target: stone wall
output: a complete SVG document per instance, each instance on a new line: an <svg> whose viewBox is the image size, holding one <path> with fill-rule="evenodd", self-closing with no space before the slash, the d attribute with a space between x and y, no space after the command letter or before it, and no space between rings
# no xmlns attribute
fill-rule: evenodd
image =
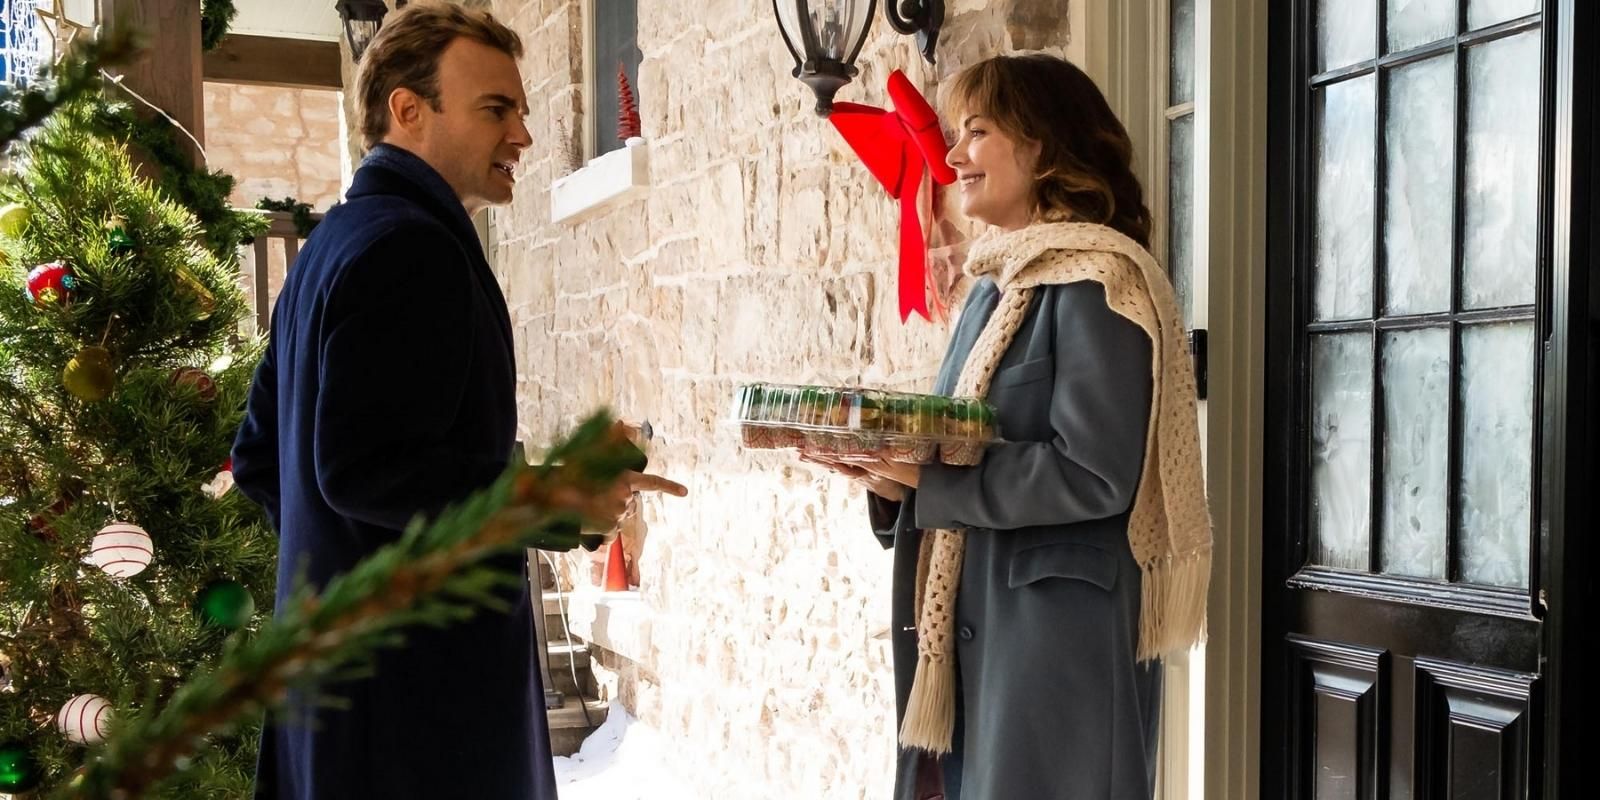
<svg viewBox="0 0 1600 800"><path fill-rule="evenodd" d="M653 427L652 466L690 486L689 500L649 498L641 511L647 530L638 566L647 633L633 636L627 664L601 659L626 681L619 694L636 716L682 746L680 776L706 798L878 798L888 795L893 758L893 689L889 658L889 556L868 533L862 494L781 454L743 454L723 420L735 384L747 380L846 383L924 390L931 382L946 338L945 326L898 320L895 296L897 209L826 122L814 117L812 93L795 79L768 4L733 0L658 0L640 4L638 94L651 165L649 194L577 225L550 224L549 184L581 165L583 0L493 1L489 7L522 34L533 146L521 162L516 202L490 212L490 242L514 322L519 360L520 436L543 442L600 405ZM919 62L911 38L894 36L880 17L860 59L861 74L839 98L883 106L888 71L900 67L929 93L959 67L1000 51L1046 49L1074 56L1064 0L951 0L937 69ZM590 570L575 564L579 584Z"/></svg>
<svg viewBox="0 0 1600 800"><path fill-rule="evenodd" d="M343 136L339 91L207 83L204 88L207 165L225 171L237 179L231 202L238 207L253 208L259 199L292 197L312 205L315 211L324 212L339 198L344 177L340 159Z"/></svg>

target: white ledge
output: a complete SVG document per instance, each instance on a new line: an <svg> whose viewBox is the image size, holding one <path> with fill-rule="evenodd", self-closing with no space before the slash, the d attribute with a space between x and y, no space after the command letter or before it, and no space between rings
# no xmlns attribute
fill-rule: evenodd
<svg viewBox="0 0 1600 800"><path fill-rule="evenodd" d="M648 145L644 139L630 139L627 146L604 154L592 160L585 166L553 182L550 189L551 222L575 224L595 216L604 210L627 202L645 192L649 182Z"/></svg>
<svg viewBox="0 0 1600 800"><path fill-rule="evenodd" d="M567 597L569 632L578 638L636 663L648 664L650 660L651 632L654 611L644 603L639 591L617 592L590 591L571 592Z"/></svg>

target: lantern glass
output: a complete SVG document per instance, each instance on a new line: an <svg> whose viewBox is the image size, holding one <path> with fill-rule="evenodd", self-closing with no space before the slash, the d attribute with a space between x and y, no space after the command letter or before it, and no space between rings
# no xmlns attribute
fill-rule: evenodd
<svg viewBox="0 0 1600 800"><path fill-rule="evenodd" d="M867 33L875 4L874 0L773 0L783 37L798 65L816 61L829 61L849 65L855 60Z"/></svg>

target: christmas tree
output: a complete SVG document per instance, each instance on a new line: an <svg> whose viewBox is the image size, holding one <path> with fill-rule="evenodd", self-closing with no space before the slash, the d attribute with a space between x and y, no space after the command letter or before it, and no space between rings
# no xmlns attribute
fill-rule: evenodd
<svg viewBox="0 0 1600 800"><path fill-rule="evenodd" d="M0 792L49 791L65 786L122 718L163 703L197 668L215 661L234 632L252 628L271 610L276 540L257 507L228 487L225 463L261 345L237 334L247 307L230 264L216 257L191 213L136 175L123 146L97 133L95 102L78 102L63 109L13 152L12 170L0 185L0 664ZM186 772L151 789L151 797L248 797L257 745L251 725L211 741Z"/></svg>

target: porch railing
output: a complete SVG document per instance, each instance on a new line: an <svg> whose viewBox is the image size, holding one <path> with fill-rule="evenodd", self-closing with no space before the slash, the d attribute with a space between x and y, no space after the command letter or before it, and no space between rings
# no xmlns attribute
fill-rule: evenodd
<svg viewBox="0 0 1600 800"><path fill-rule="evenodd" d="M292 215L288 212L247 210L266 218L270 224L267 232L250 243L241 246L239 269L244 289L251 305L256 332L264 332L269 328L272 306L285 278L298 256L302 240L295 227ZM312 223L320 222L323 214L311 214Z"/></svg>

